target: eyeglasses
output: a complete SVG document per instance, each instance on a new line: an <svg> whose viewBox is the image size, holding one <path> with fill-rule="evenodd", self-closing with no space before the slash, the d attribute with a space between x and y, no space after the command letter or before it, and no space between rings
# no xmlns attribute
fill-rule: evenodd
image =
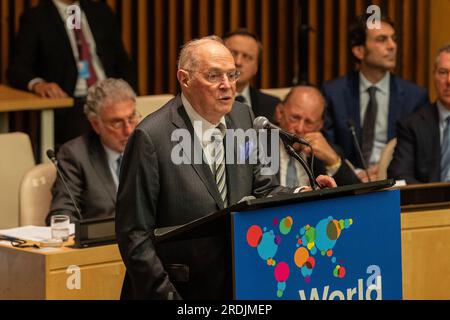
<svg viewBox="0 0 450 320"><path fill-rule="evenodd" d="M209 71L211 72L204 73L197 71L188 71L191 72L196 72L200 73L205 76L206 80L211 83L216 84L220 83L224 80L224 76L227 76L226 77L230 83L234 83L238 80L240 76L240 72L238 70L235 70L226 72L216 71Z"/></svg>
<svg viewBox="0 0 450 320"><path fill-rule="evenodd" d="M119 130L123 129L126 125L127 124L131 126L135 126L139 121L141 119L141 115L137 112L135 112L131 117L125 120L126 119L117 119L109 121L106 121L102 120L106 125L115 130Z"/></svg>

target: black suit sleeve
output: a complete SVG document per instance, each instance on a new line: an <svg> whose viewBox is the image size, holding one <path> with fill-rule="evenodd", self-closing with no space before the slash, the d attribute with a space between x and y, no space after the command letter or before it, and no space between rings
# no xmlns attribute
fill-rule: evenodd
<svg viewBox="0 0 450 320"><path fill-rule="evenodd" d="M65 179L67 184L73 195L74 199L80 209L85 206L82 204L83 198L84 182L83 171L79 163L75 154L67 147L63 146L59 151L57 156L58 160L58 166ZM76 211L70 197L65 188L59 176L57 177L52 189L52 201L50 211L46 219L47 226L50 222L51 216L61 214L69 215L71 222L78 220Z"/></svg>
<svg viewBox="0 0 450 320"><path fill-rule="evenodd" d="M16 44L7 73L8 80L13 87L28 91L28 83L34 78L39 77L38 70L37 61L39 57L38 52L39 48L39 37L36 16L29 13L22 14L20 21L20 28L16 40Z"/></svg>
<svg viewBox="0 0 450 320"><path fill-rule="evenodd" d="M398 180L405 180L409 184L413 184L420 183L415 176L416 146L417 143L415 134L413 128L411 128L408 121L399 121L397 125L397 143L392 160L388 169L388 177L397 179Z"/></svg>
<svg viewBox="0 0 450 320"><path fill-rule="evenodd" d="M129 141L125 152L118 194L116 212L116 232L119 248L126 267L133 291L132 298L137 299L151 299L166 300L172 293L175 300L181 298L173 285L170 281L161 261L157 255L154 245L154 232L157 214L157 202L160 194L158 161L155 147L149 135L142 130L137 129Z"/></svg>

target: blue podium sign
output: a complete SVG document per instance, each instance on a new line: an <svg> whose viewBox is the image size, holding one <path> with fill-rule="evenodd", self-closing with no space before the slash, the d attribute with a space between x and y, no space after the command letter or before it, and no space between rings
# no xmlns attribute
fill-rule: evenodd
<svg viewBox="0 0 450 320"><path fill-rule="evenodd" d="M351 300L402 299L401 227L400 222L400 192L396 190L314 201L232 214L235 299L284 300Z"/></svg>

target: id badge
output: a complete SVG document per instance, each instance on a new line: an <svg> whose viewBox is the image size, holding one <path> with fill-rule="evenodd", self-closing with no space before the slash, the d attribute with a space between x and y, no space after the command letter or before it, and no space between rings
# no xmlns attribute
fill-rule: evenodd
<svg viewBox="0 0 450 320"><path fill-rule="evenodd" d="M88 61L84 60L78 62L78 77L82 79L88 79L90 78L89 67Z"/></svg>

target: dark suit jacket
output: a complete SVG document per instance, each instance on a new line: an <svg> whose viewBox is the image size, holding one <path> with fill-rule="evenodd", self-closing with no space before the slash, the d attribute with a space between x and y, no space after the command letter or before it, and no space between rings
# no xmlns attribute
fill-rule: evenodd
<svg viewBox="0 0 450 320"><path fill-rule="evenodd" d="M43 0L39 5L24 13L21 20L15 48L7 74L10 85L23 90L27 90L28 82L39 76L48 82L56 82L67 94L72 95L75 89L78 73L76 63L65 27L65 22L61 18L55 6L51 0ZM102 2L87 0L81 0L80 5L86 16L96 44L97 53L105 71L107 77L122 78L136 89L135 72L121 42L121 35L113 14L109 7Z"/></svg>
<svg viewBox="0 0 450 320"><path fill-rule="evenodd" d="M327 102L327 106L325 123L323 131L327 139L332 143L341 147L344 152L344 156L354 164L361 167L360 161L353 143L351 133L347 125L347 120L352 119L355 124L357 137L361 144L362 134L360 116L359 72L352 72L345 76L325 83L322 90ZM428 95L426 90L391 74L390 83L390 90L388 122L388 141L396 136L396 122L401 119L405 119L410 114L421 106L428 104Z"/></svg>
<svg viewBox="0 0 450 320"><path fill-rule="evenodd" d="M278 98L271 95L266 94L255 88L250 86L250 98L251 96L252 109L256 117L261 116L267 117L266 118L273 123L274 119L275 110L277 105L280 101Z"/></svg>
<svg viewBox="0 0 450 320"><path fill-rule="evenodd" d="M80 210L83 218L95 218L104 216L113 215L115 210L116 188L108 164L106 154L98 136L95 132L91 132L68 142L61 147L57 154L58 166L62 172ZM51 208L46 220L49 225L51 215L65 213L70 216L72 221L77 220L75 209L67 192L58 176L52 189L52 199Z"/></svg>
<svg viewBox="0 0 450 320"><path fill-rule="evenodd" d="M217 237L197 239L162 245L154 245L154 229L164 227L185 224L223 208L223 202L208 164L174 164L170 154L179 141L171 141L172 132L177 129L183 129L191 134L186 140L191 146L192 154L185 149L183 153L187 159L193 159L193 153L197 153L201 159L202 148L195 150L192 137L196 138L189 118L178 95L163 107L143 120L135 130L128 143L124 154L116 213L116 233L121 254L127 269L127 275L122 293L122 298L145 299L167 299L173 292L174 298L197 299L217 299L232 298L231 283L231 266L226 262L230 254L228 246L230 240ZM260 197L287 189L279 187L276 177L260 175L261 165L226 165L229 200L230 205L249 195ZM231 112L225 116L228 129L241 128L245 130L252 128L252 118L249 108L236 101Z"/></svg>
<svg viewBox="0 0 450 320"><path fill-rule="evenodd" d="M409 184L439 182L441 169L440 162L441 156L439 124L439 115L437 105L434 104L428 107L423 107L409 117L404 121L398 123L397 132L397 143L392 161L388 169L388 176L400 180L405 180Z"/></svg>

